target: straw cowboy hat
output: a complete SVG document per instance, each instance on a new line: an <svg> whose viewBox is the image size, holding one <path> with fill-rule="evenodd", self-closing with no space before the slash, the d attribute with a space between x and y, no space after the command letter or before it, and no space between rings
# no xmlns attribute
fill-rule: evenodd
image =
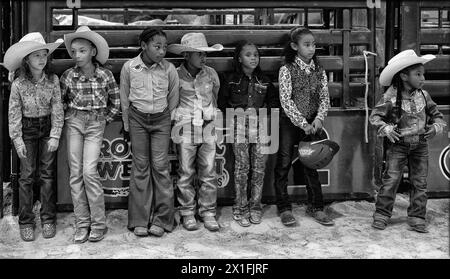
<svg viewBox="0 0 450 279"><path fill-rule="evenodd" d="M208 52L221 51L224 47L220 44L216 44L210 47L209 48L204 33L188 33L183 36L181 40L181 44L173 44L169 45L167 51L177 54L181 54L183 52Z"/></svg>
<svg viewBox="0 0 450 279"><path fill-rule="evenodd" d="M383 70L380 75L379 79L380 85L385 86L390 86L393 76L397 73L403 69L415 64L419 63L424 64L436 58L436 56L430 54L424 55L420 57L416 55L413 49L409 49L401 52L396 55L390 59L387 66Z"/></svg>
<svg viewBox="0 0 450 279"><path fill-rule="evenodd" d="M100 35L96 31L91 31L88 26L80 26L75 32L64 35L64 39L66 48L72 58L72 54L70 50L72 41L75 39L80 38L88 40L93 43L96 47L97 51L96 60L102 64L106 63L108 59L109 55L109 47L107 41Z"/></svg>
<svg viewBox="0 0 450 279"><path fill-rule="evenodd" d="M13 72L20 67L23 59L32 52L44 49L48 49L48 54L51 54L57 47L63 43L63 39L58 39L53 43L46 43L41 33L37 32L33 32L27 34L16 43L9 47L5 54L4 59L4 63L0 63L11 72Z"/></svg>

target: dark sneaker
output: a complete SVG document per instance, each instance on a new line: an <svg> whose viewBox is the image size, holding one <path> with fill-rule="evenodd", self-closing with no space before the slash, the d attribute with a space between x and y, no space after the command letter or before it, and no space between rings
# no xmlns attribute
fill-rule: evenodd
<svg viewBox="0 0 450 279"><path fill-rule="evenodd" d="M387 227L387 223L383 220L379 219L374 219L372 225L372 227L379 230L383 230Z"/></svg>
<svg viewBox="0 0 450 279"><path fill-rule="evenodd" d="M410 225L410 230L411 230L421 233L429 233L428 229L427 229L425 224L416 224L414 225Z"/></svg>
<svg viewBox="0 0 450 279"><path fill-rule="evenodd" d="M410 230L413 230L420 233L428 233L429 231L427 230L425 220L420 218L414 217L408 217L407 221Z"/></svg>
<svg viewBox="0 0 450 279"><path fill-rule="evenodd" d="M97 242L103 240L106 233L107 233L108 229L106 226L104 229L91 229L88 240L91 242Z"/></svg>
<svg viewBox="0 0 450 279"><path fill-rule="evenodd" d="M89 236L89 230L90 229L82 227L84 228L77 228L75 232L73 242L77 244L79 244L83 243L87 241Z"/></svg>
<svg viewBox="0 0 450 279"><path fill-rule="evenodd" d="M314 218L315 221L325 226L332 226L334 225L334 221L322 210L318 210L310 209L306 211L307 215L308 215Z"/></svg>
<svg viewBox="0 0 450 279"><path fill-rule="evenodd" d="M254 224L260 224L262 221L262 212L259 210L250 210L250 216L249 221Z"/></svg>
<svg viewBox="0 0 450 279"><path fill-rule="evenodd" d="M202 218L204 223L205 228L212 232L217 231L221 228L220 227L216 220L215 216L206 216Z"/></svg>
<svg viewBox="0 0 450 279"><path fill-rule="evenodd" d="M183 223L182 223L184 228L189 231L193 231L199 229L199 226L197 225L197 221L194 215L190 215L186 216L183 216Z"/></svg>
<svg viewBox="0 0 450 279"><path fill-rule="evenodd" d="M143 227L135 227L133 231L136 236L143 237L148 236L148 233L147 228Z"/></svg>
<svg viewBox="0 0 450 279"><path fill-rule="evenodd" d="M148 233L154 236L160 237L163 236L164 232L164 229L163 228L156 225L152 225L148 231Z"/></svg>
<svg viewBox="0 0 450 279"><path fill-rule="evenodd" d="M22 239L23 240L29 242L29 241L33 241L35 240L34 227L32 226L25 226L27 227L20 228L20 235Z"/></svg>
<svg viewBox="0 0 450 279"><path fill-rule="evenodd" d="M292 225L296 224L296 220L291 211L289 210L285 211L280 214L281 221L283 225L288 226L294 226Z"/></svg>
<svg viewBox="0 0 450 279"><path fill-rule="evenodd" d="M43 224L42 231L43 237L46 238L53 238L56 234L56 225L53 223L45 223L47 224Z"/></svg>
<svg viewBox="0 0 450 279"><path fill-rule="evenodd" d="M239 225L243 227L247 227L251 225L249 218L241 214L233 214L233 218Z"/></svg>

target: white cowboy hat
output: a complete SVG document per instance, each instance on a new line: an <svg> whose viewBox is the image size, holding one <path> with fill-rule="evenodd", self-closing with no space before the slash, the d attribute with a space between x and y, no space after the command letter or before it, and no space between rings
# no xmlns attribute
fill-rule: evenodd
<svg viewBox="0 0 450 279"><path fill-rule="evenodd" d="M420 57L416 55L413 49L409 49L401 52L396 55L390 59L387 66L383 70L380 75L379 79L380 85L385 86L390 86L393 76L397 73L403 69L415 64L419 63L424 64L436 58L436 56L430 54L424 55Z"/></svg>
<svg viewBox="0 0 450 279"><path fill-rule="evenodd" d="M75 32L64 35L64 39L66 48L70 56L72 57L72 54L70 50L72 41L75 39L80 38L88 40L93 43L96 47L97 53L96 57L97 61L103 64L108 60L109 54L109 47L107 41L100 35L96 32L91 30L88 26L80 26Z"/></svg>
<svg viewBox="0 0 450 279"><path fill-rule="evenodd" d="M219 51L223 50L223 46L220 44L216 44L210 47L209 48L204 33L186 33L181 39L181 44L172 44L168 46L167 51L177 54L184 52L210 52Z"/></svg>
<svg viewBox="0 0 450 279"><path fill-rule="evenodd" d="M5 54L3 63L0 63L11 72L13 72L20 67L23 59L28 55L33 52L38 50L47 49L50 55L57 47L63 43L63 39L58 39L53 43L46 43L41 33L37 32L33 32L27 34L16 43L9 47Z"/></svg>

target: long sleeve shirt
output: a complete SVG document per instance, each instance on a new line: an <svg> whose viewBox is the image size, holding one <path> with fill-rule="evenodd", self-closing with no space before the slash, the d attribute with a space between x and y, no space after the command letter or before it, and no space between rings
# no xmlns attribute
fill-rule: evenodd
<svg viewBox="0 0 450 279"><path fill-rule="evenodd" d="M194 77L190 74L182 63L177 69L180 80L180 101L173 118L178 121L183 120L190 120L195 119L200 122L203 122L200 120L214 120L216 114L218 93L220 88L220 81L217 72L212 68L208 66L203 66L199 73Z"/></svg>
<svg viewBox="0 0 450 279"><path fill-rule="evenodd" d="M445 121L443 119L443 114L438 109L436 104L431 98L428 92L424 90L418 89L410 93L409 96L403 96L401 104L402 113L398 123L394 124L391 119L392 111L396 104L397 90L391 86L383 95L373 110L369 118L370 123L376 127L377 127L379 136L385 136L387 131L387 127L392 128L395 124L399 130L402 137L419 135L424 133L428 124L435 125L437 132L441 132L446 125Z"/></svg>
<svg viewBox="0 0 450 279"><path fill-rule="evenodd" d="M240 73L231 73L224 77L219 92L218 106L224 113L227 108L244 108L242 109L253 108L258 109L264 107L269 109L272 108L280 108L279 96L277 91L269 78L263 75L253 75L249 77L242 72Z"/></svg>
<svg viewBox="0 0 450 279"><path fill-rule="evenodd" d="M175 66L163 58L159 63L155 63L149 67L143 62L140 54L136 57L128 61L123 65L120 76L120 94L122 110L122 116L125 130L128 130L128 111L131 104L140 111L144 113L158 113L164 111L167 107L171 113L178 106L179 100L179 78Z"/></svg>
<svg viewBox="0 0 450 279"><path fill-rule="evenodd" d="M45 73L39 81L33 82L28 79L20 77L13 81L10 94L8 115L9 121L9 134L16 148L20 147L25 145L22 136L22 117L35 118L51 115L51 126L50 137L51 137L59 140L64 122L64 113L61 98L59 79L55 74L50 79Z"/></svg>
<svg viewBox="0 0 450 279"><path fill-rule="evenodd" d="M321 70L319 79L315 78L317 75L316 66L313 60L308 64L304 62L297 56L294 62L289 65L282 66L279 71L279 88L280 100L282 108L293 124L301 128L305 128L308 123L307 119L309 111L314 110L316 114L315 118L319 119L323 122L327 114L330 103L327 82L327 77L325 71ZM318 104L312 104L306 101L318 99ZM294 70L294 77L292 74L291 70ZM302 74L302 78L298 77Z"/></svg>
<svg viewBox="0 0 450 279"><path fill-rule="evenodd" d="M98 110L105 109L106 113L105 117L107 122L111 122L120 111L120 100L119 89L111 71L96 64L95 65L96 67L93 76L89 78L84 75L79 67L74 67L69 69L64 72L60 79L62 99L65 107L81 110Z"/></svg>

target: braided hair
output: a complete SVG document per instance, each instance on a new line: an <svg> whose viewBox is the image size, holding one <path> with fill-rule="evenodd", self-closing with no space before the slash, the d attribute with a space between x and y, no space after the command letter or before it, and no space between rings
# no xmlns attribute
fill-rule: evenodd
<svg viewBox="0 0 450 279"><path fill-rule="evenodd" d="M401 117L402 111L401 107L402 103L402 93L405 89L404 83L400 76L401 73L409 75L410 71L411 71L418 67L424 65L420 63L417 63L405 68L398 72L393 76L391 84L393 88L397 90L396 101L396 103L393 109L392 116L394 124L398 123Z"/></svg>
<svg viewBox="0 0 450 279"><path fill-rule="evenodd" d="M139 46L143 42L147 44L153 37L158 35L167 38L167 36L165 32L160 28L151 27L147 27L149 28L144 29L139 36Z"/></svg>

